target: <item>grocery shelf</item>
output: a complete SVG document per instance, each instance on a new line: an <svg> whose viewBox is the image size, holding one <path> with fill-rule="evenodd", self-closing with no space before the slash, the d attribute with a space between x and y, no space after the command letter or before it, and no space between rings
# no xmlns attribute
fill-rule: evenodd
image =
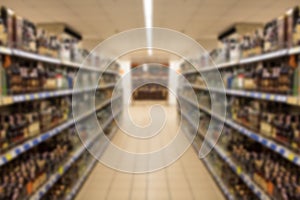
<svg viewBox="0 0 300 200"><path fill-rule="evenodd" d="M210 91L227 94L231 95L247 97L257 99L271 101L289 104L292 105L300 105L300 102L298 101L298 97L289 95L285 95L268 93L259 92L242 90L226 89L224 90L216 88L208 88L201 86L193 84L190 85L195 89L201 90Z"/></svg>
<svg viewBox="0 0 300 200"><path fill-rule="evenodd" d="M82 145L82 147L78 149L70 159L63 165L58 168L57 172L52 175L51 176L46 183L41 186L34 194L34 195L30 197L30 200L37 200L42 198L52 187L68 170L78 159L86 149L85 146ZM95 137L90 140L89 141L87 147L90 147L95 142L96 138L97 137ZM98 134L95 136L99 136Z"/></svg>
<svg viewBox="0 0 300 200"><path fill-rule="evenodd" d="M198 71L200 72L210 71L214 70L219 69L236 66L246 64L258 62L271 59L300 53L300 47L293 47L289 49L283 49L272 52L262 54L246 58L241 58L240 60L234 61L230 61L225 63L215 64L215 66L205 67L202 68ZM194 73L198 73L199 72L195 70L190 70L186 72L181 73L185 75Z"/></svg>
<svg viewBox="0 0 300 200"><path fill-rule="evenodd" d="M41 186L38 191L36 191L34 195L30 197L30 200L38 200L42 198L51 188L67 171L76 161L82 154L86 149L90 147L94 144L96 139L100 136L101 133L97 133L99 134L95 134L92 138L88 140L87 145L82 145L82 147L76 151L72 157L62 166L58 168L57 172L52 175L48 180L48 181ZM104 124L103 126L103 130L109 125L114 118L112 115ZM117 115L121 113L121 108L117 113ZM103 145L106 146L107 144Z"/></svg>
<svg viewBox="0 0 300 200"><path fill-rule="evenodd" d="M60 64L61 62L60 60L56 58L52 58L47 56L40 55L35 53L28 52L21 50L16 49L12 49L12 53L11 55L25 58L32 59L39 61L46 62L53 64Z"/></svg>
<svg viewBox="0 0 300 200"><path fill-rule="evenodd" d="M88 177L93 168L97 162L97 159L93 159L87 168L84 173L73 187L70 192L66 197L65 199L68 200L72 200L79 191L80 191L81 187L85 181ZM95 156L96 158L100 156L105 148L107 144L105 144L100 150L98 154ZM112 132L114 132L113 130Z"/></svg>
<svg viewBox="0 0 300 200"><path fill-rule="evenodd" d="M115 83L111 83L111 84L102 85L96 88L86 88L78 90L69 89L65 90L50 91L44 92L33 93L17 95L2 96L0 99L0 106L4 106L16 103L39 100L49 98L63 96L74 94L81 93L89 91L104 89L112 87L116 86L115 85Z"/></svg>
<svg viewBox="0 0 300 200"><path fill-rule="evenodd" d="M231 61L219 64L216 64L217 67L224 68L234 66L239 64L239 61L237 60L233 61Z"/></svg>
<svg viewBox="0 0 300 200"><path fill-rule="evenodd" d="M202 161L210 173L213 177L215 181L221 189L227 198L229 200L233 200L235 199L230 193L226 186L224 184L220 177L216 174L213 168L208 161L205 160L207 159L202 159Z"/></svg>
<svg viewBox="0 0 300 200"><path fill-rule="evenodd" d="M0 166L1 166L9 162L25 152L45 141L54 136L60 133L60 132L74 124L75 124L76 121L79 121L89 116L94 113L94 110L93 111L89 111L82 115L78 118L74 120L75 119L71 119L64 123L50 130L31 139L13 148L7 152L1 155L0 156ZM112 101L113 101L121 97L121 94L113 99L110 99L106 100L94 109L99 110L104 107Z"/></svg>
<svg viewBox="0 0 300 200"><path fill-rule="evenodd" d="M261 61L271 59L280 57L285 56L289 55L288 54L288 49L281 49L283 50L273 51L275 52L266 53L259 55L253 56L248 58L244 58L239 61L239 64L247 64Z"/></svg>
<svg viewBox="0 0 300 200"><path fill-rule="evenodd" d="M212 176L213 176L214 180L220 188L225 196L226 196L226 198L230 200L234 200L234 198L231 194L228 189L224 184L223 182L215 172L211 165L210 166L209 162L204 159L201 159L208 170ZM194 141L192 144L194 149L197 155L198 153L199 155L199 150L198 150L196 145L195 147ZM181 114L190 122L188 123L193 123L189 120L191 119L184 113ZM185 133L189 131L185 128L183 129ZM192 126L195 128L193 124Z"/></svg>
<svg viewBox="0 0 300 200"><path fill-rule="evenodd" d="M216 147L215 146L215 150L218 154L229 166L243 181L253 192L259 199L264 200L270 200L271 198L257 185L252 180L246 173L244 173L241 167L236 165L220 148Z"/></svg>
<svg viewBox="0 0 300 200"><path fill-rule="evenodd" d="M213 144L209 139L205 138L204 142L205 142L214 149L217 153L228 165L243 181L253 192L259 199L264 200L269 200L271 199L260 187L256 185L248 175L242 171L241 167L235 164L226 154L223 150L216 145ZM195 125L195 123L187 114L183 113L182 114L193 127L194 128L197 130L197 128ZM199 135L203 136L206 134L202 133Z"/></svg>
<svg viewBox="0 0 300 200"><path fill-rule="evenodd" d="M265 147L280 155L284 158L298 166L300 166L300 155L277 143L276 142L262 136L260 134L250 130L236 123L231 120L225 119L223 117L211 112L211 111L203 106L199 105L197 105L193 102L186 98L187 97L179 96L183 99L198 108L210 115L220 120L225 122L226 124L235 129L244 135L263 145Z"/></svg>
<svg viewBox="0 0 300 200"><path fill-rule="evenodd" d="M85 181L88 177L93 168L97 162L97 160L95 159L93 159L87 168L84 173L77 182L76 184L71 190L69 194L68 196L67 194L66 200L72 200L74 197L78 192Z"/></svg>
<svg viewBox="0 0 300 200"><path fill-rule="evenodd" d="M38 61L50 63L51 64L62 65L70 67L83 69L105 73L119 75L119 73L112 70L101 70L98 68L94 66L82 66L82 63L77 63L69 61L62 60L58 58L54 58L42 55L40 55L36 53L28 52L21 50L17 49L13 49L6 47L0 46L0 54L6 54L19 57L30 59Z"/></svg>

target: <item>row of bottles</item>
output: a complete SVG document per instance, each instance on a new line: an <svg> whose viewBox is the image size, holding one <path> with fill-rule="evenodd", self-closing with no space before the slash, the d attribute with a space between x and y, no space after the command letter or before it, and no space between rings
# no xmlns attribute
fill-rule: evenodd
<svg viewBox="0 0 300 200"><path fill-rule="evenodd" d="M235 89L253 91L272 93L284 94L289 95L298 95L299 89L299 76L300 60L300 56L296 57L297 56L293 55L288 58L277 59L269 61L254 63L228 69L221 69L220 73L222 77L225 88L230 89ZM206 81L211 86L215 88L222 88L222 82L216 80L216 72L214 71L208 72L203 73L204 78L199 75L201 74L187 74L185 78L191 83L206 88Z"/></svg>

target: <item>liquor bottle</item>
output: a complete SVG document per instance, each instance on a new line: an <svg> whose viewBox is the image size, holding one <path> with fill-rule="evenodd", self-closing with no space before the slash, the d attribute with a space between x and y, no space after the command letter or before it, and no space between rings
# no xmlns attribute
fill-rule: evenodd
<svg viewBox="0 0 300 200"><path fill-rule="evenodd" d="M295 115L295 120L293 125L294 129L294 134L292 144L291 143L292 148L299 152L300 146L300 117L298 114L296 117Z"/></svg>
<svg viewBox="0 0 300 200"><path fill-rule="evenodd" d="M293 8L286 13L287 17L287 47L289 48L293 47L294 43L293 39L293 35L296 34L295 30L295 26L299 17L299 7L295 6L297 7Z"/></svg>
<svg viewBox="0 0 300 200"><path fill-rule="evenodd" d="M45 69L45 81L43 86L45 90L53 90L57 89L57 84L55 76L56 75L54 69L52 68L49 68Z"/></svg>
<svg viewBox="0 0 300 200"><path fill-rule="evenodd" d="M299 46L300 44L300 14L299 7L297 7L294 17L293 32L293 45L295 46Z"/></svg>
<svg viewBox="0 0 300 200"><path fill-rule="evenodd" d="M12 10L2 6L0 10L1 14L1 17L5 26L6 31L7 35L7 43L9 47L13 47L13 33L14 35L13 20L14 12Z"/></svg>
<svg viewBox="0 0 300 200"><path fill-rule="evenodd" d="M250 70L248 69L245 73L243 88L243 89L248 90L253 90L257 88L256 82L255 79L255 71L252 71L250 68Z"/></svg>
<svg viewBox="0 0 300 200"><path fill-rule="evenodd" d="M17 94L22 92L23 86L22 87L23 80L21 76L21 72L20 67L16 62L15 64L13 64L8 68L7 69L7 73L8 91L9 94Z"/></svg>
<svg viewBox="0 0 300 200"><path fill-rule="evenodd" d="M39 76L38 69L32 65L30 65L28 72L28 81L27 85L28 87L28 91L33 92L37 92L41 90L39 82Z"/></svg>
<svg viewBox="0 0 300 200"><path fill-rule="evenodd" d="M277 27L278 21L276 19L267 23L264 28L264 52L268 52L273 51L278 49L278 31Z"/></svg>
<svg viewBox="0 0 300 200"><path fill-rule="evenodd" d="M284 79L282 76L282 80L281 77L281 71L283 68L283 66L279 67L277 63L272 63L270 68L271 72L271 74L269 86L268 91L273 93L278 91L278 88L282 87L283 91L285 89L283 85L281 85L280 78L284 83ZM283 73L285 73L284 71ZM281 90L280 91L281 93Z"/></svg>
<svg viewBox="0 0 300 200"><path fill-rule="evenodd" d="M279 85L277 89L279 90L279 92L286 94L292 94L293 83L294 69L293 67L283 63L280 69L280 74L278 82Z"/></svg>
<svg viewBox="0 0 300 200"><path fill-rule="evenodd" d="M34 24L28 20L24 19L23 21L22 36L22 49L26 50L27 51L35 52L37 51L36 44L36 28Z"/></svg>
<svg viewBox="0 0 300 200"><path fill-rule="evenodd" d="M260 81L261 85L260 86L260 90L264 92L268 92L270 91L271 81L271 73L270 73L268 68L264 67L262 70L262 74L261 74L262 76Z"/></svg>
<svg viewBox="0 0 300 200"><path fill-rule="evenodd" d="M28 122L28 137L30 138L35 136L39 134L40 132L40 124L39 115L37 111L36 110L38 109L38 105L34 103L32 104L31 103L26 105L26 106L28 109L28 111L26 113L26 118Z"/></svg>
<svg viewBox="0 0 300 200"><path fill-rule="evenodd" d="M277 18L277 44L278 42L277 47L277 49L281 49L286 48L287 42L286 44L287 34L287 19L286 15L283 15Z"/></svg>

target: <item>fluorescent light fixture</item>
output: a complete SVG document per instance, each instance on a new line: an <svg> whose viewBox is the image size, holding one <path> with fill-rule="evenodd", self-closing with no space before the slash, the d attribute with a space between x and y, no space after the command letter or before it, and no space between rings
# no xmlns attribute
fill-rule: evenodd
<svg viewBox="0 0 300 200"><path fill-rule="evenodd" d="M151 31L153 20L153 0L143 0L144 14L145 26L147 30L146 31L147 44L148 50L148 55L152 55L152 48L151 50L152 44L152 29Z"/></svg>
<svg viewBox="0 0 300 200"><path fill-rule="evenodd" d="M152 27L152 23L153 9L152 0L143 0L144 10L144 14L145 26L146 28L150 28Z"/></svg>

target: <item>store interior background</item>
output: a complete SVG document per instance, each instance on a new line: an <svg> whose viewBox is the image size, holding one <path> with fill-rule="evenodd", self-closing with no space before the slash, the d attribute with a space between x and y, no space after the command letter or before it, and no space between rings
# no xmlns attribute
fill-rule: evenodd
<svg viewBox="0 0 300 200"><path fill-rule="evenodd" d="M214 174L212 168L217 167L223 173L229 172L228 185L235 187L234 182L238 184L237 191L242 191L236 199L243 197L250 199L271 199L280 193L273 192L276 188L272 183L272 188L263 183L268 179L257 176L254 182L253 175L239 165L231 161L234 156L230 149L231 141L256 147L260 155L272 155L280 157L279 162L286 163L291 171L297 171L300 167L298 146L293 146L291 142L287 140L283 143L269 135L255 129L249 122L259 124L257 119L264 114L273 116L279 113L287 107L286 116L292 112L293 106L300 106L300 101L294 95L290 87L278 94L284 96L290 96L297 102L284 102L266 95L268 93L276 94L271 86L266 90L260 85L254 88L239 87L238 83L233 87L227 87L229 93L239 89L245 94L241 95L232 95L235 99L241 99L229 113L251 107L251 101L260 102L266 102L274 107L274 112L266 112L267 106L252 115L250 120L244 123L230 116L229 121L224 128L225 135L207 159L199 160L199 150L208 130L207 124L213 121L217 124L222 120L209 109L211 105L209 93L201 78L194 76L189 64L183 66L182 59L178 56L168 52L154 49L151 56L147 50L137 50L117 58L118 66L112 76L114 81L128 73L131 77L122 83L122 89L118 95L123 97L123 101L117 100L117 105L123 105L129 99L147 100L149 94L143 95L145 91L141 90L140 94L131 92L135 80L144 79L139 74L129 73L134 67L143 66L149 71L149 67L155 63L166 67L172 70L186 75L197 91L199 99L203 97L201 105L185 98L183 107L186 113L180 111L176 96L162 88L152 96L151 100L163 101L162 105L168 112L169 121L163 132L168 136L154 142L144 143L133 142L122 130L117 128L115 120L108 114L112 110L104 109L107 104L100 108L98 113L101 123L111 120L104 133L111 140L111 144L116 144L129 151L148 152L165 144L177 132L178 119L182 115L184 132L193 133L192 129L198 130L196 139L183 156L170 166L152 173L146 173L140 175L120 172L101 164L96 165L91 174L87 173L71 196L79 200L88 199L195 199L231 199L231 195L224 184L221 176ZM277 19L291 8L299 6L300 0L161 0L153 0L153 19L152 26L171 29L185 34L196 41L208 52L222 45L218 38L236 25L246 24L255 27L265 24L273 19ZM117 34L130 29L145 27L145 19L142 0L51 0L46 1L28 0L1 0L0 4L12 9L16 14L37 24L65 24L83 36L79 46L90 51L103 41ZM157 103L153 101L137 102L129 101L132 105L133 115L142 126L149 123L149 107ZM181 89L178 98L190 97L191 92L180 86L179 78L170 72L169 74L159 74L159 78L167 82L171 90ZM197 127L195 120L194 110L201 110L202 123ZM40 190L50 190L47 184L52 181L47 179L37 191L34 197L39 195ZM220 67L231 72L231 65L235 74L243 64L229 64L230 68ZM17 160L18 154L11 157L5 152L2 157L8 160ZM247 96L245 92L264 93L265 96ZM297 52L292 54L298 55L297 62L299 71L299 47L294 47ZM266 68L270 69L275 64L270 64L268 59ZM298 114L300 123L300 112L296 107L293 111ZM300 195L300 184L297 184L297 194ZM290 54L282 56L285 63ZM236 138L225 134L231 131ZM228 64L223 60L216 64ZM105 149L106 145L98 144L101 148ZM278 191L286 189L284 184ZM256 53L255 57L259 57L261 53ZM120 114L123 106L119 106ZM249 61L250 65L257 62ZM246 72L250 68L244 67ZM275 106L276 103L284 106ZM291 168L292 163L297 164ZM299 93L300 83L297 89ZM280 197L279 200L287 200Z"/></svg>

